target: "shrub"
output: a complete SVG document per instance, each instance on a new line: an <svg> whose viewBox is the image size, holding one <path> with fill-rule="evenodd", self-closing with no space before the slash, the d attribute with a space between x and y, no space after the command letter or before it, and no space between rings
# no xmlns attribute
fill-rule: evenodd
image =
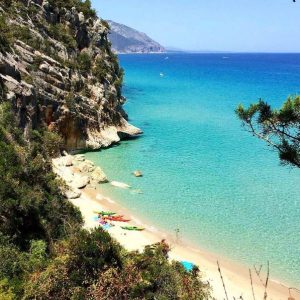
<svg viewBox="0 0 300 300"><path fill-rule="evenodd" d="M18 39L29 45L35 49L39 50L41 47L43 41L30 30L28 26L23 26L13 25L11 29L12 30L12 34L15 39Z"/></svg>
<svg viewBox="0 0 300 300"><path fill-rule="evenodd" d="M89 0L82 1L80 0L49 0L49 3L54 7L70 9L73 7L74 7L78 10L76 11L83 12L83 13L87 19L88 18L90 17L95 18L96 16L96 12L95 10L91 8L91 1Z"/></svg>
<svg viewBox="0 0 300 300"><path fill-rule="evenodd" d="M92 63L91 62L91 58L89 54L85 52L83 52L79 54L77 58L77 63L79 71L80 71L85 75L89 73L90 72Z"/></svg>
<svg viewBox="0 0 300 300"><path fill-rule="evenodd" d="M60 23L52 25L51 23L50 26L48 28L48 32L51 37L63 43L67 49L76 49L77 44L75 39L71 34L68 28L67 28L62 24Z"/></svg>
<svg viewBox="0 0 300 300"><path fill-rule="evenodd" d="M10 46L12 37L10 33L10 31L6 21L6 19L3 15L1 16L0 17L0 52L4 53L10 50Z"/></svg>
<svg viewBox="0 0 300 300"><path fill-rule="evenodd" d="M3 300L14 300L16 299L15 295L12 290L11 285L10 287L8 280L6 279L2 279L4 280L0 280L0 299Z"/></svg>
<svg viewBox="0 0 300 300"><path fill-rule="evenodd" d="M108 66L104 60L105 59L98 58L95 63L95 65L92 70L92 74L101 82L103 82L104 81L106 77L109 72L110 71Z"/></svg>
<svg viewBox="0 0 300 300"><path fill-rule="evenodd" d="M43 135L42 142L44 147L44 151L48 157L57 157L61 152L62 151L64 142L61 136L58 134L54 132L45 131Z"/></svg>

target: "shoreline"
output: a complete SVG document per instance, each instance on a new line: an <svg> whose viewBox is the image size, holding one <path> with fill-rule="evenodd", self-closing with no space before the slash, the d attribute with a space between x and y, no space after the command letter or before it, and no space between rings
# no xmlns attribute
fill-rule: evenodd
<svg viewBox="0 0 300 300"><path fill-rule="evenodd" d="M80 209L85 223L84 228L91 229L101 225L95 219L95 210L110 210L130 218L130 225L142 226L145 227L145 231L126 231L121 228L125 223L114 222L115 226L108 229L109 234L120 243L123 247L129 251L142 251L146 245L153 244L165 239L171 245L171 250L169 254L170 260L189 261L199 266L202 275L202 279L209 282L212 288L212 295L217 299L225 299L225 295L224 290L218 269L217 261L219 261L227 292L229 298L242 296L244 300L253 298L248 266L239 264L219 255L204 250L181 239L178 244L172 235L159 230L155 227L146 224L136 216L129 209L122 206L118 203L102 194L101 189L101 185L95 185L87 184L81 191L80 197L70 200L74 205ZM270 277L267 291L268 295L268 299L286 300L290 297L288 286L281 282ZM73 166L65 166L54 163L54 171L65 180L64 175L70 173L81 175L77 168ZM251 270L256 299L263 299L264 292L264 288L257 275L254 270ZM300 293L292 292L293 300L300 300ZM265 281L265 275L261 278Z"/></svg>

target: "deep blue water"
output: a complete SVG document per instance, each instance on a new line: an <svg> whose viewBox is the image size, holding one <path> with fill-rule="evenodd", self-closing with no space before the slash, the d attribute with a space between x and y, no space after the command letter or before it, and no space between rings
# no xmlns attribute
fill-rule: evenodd
<svg viewBox="0 0 300 300"><path fill-rule="evenodd" d="M111 180L116 180L128 183L133 186L132 190L125 191L114 188L109 185L102 186L107 193L155 226L171 232L179 227L181 236L207 250L218 253L245 264L263 264L270 260L272 276L300 286L300 170L280 166L277 154L264 144L244 131L234 112L235 107L240 103L249 104L261 98L278 107L289 96L300 92L300 54L162 54L160 55L120 55L121 63L126 72L124 94L129 99L125 107L130 117L130 122L144 130L144 135L136 140L122 142L119 146L99 152L88 153L88 157L101 165ZM131 173L137 169L143 170L144 178L134 178ZM144 194L137 194L138 188Z"/></svg>

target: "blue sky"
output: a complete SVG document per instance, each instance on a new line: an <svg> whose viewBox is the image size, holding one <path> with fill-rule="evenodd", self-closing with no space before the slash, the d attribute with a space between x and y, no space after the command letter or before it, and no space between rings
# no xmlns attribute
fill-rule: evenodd
<svg viewBox="0 0 300 300"><path fill-rule="evenodd" d="M170 46L190 50L242 51L257 52L300 52L300 0L294 4L292 0L92 0L93 5L101 17L119 22L144 32L165 46Z"/></svg>

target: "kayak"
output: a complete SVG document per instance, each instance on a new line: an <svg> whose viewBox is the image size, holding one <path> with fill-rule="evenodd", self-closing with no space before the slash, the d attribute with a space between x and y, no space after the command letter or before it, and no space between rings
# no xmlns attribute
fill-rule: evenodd
<svg viewBox="0 0 300 300"><path fill-rule="evenodd" d="M121 228L125 230L136 231L142 231L146 228L144 228L133 226L122 226Z"/></svg>
<svg viewBox="0 0 300 300"><path fill-rule="evenodd" d="M112 216L116 214L116 213L108 211L107 212L103 211L94 211L94 213L99 215L106 216Z"/></svg>
<svg viewBox="0 0 300 300"><path fill-rule="evenodd" d="M122 216L105 216L104 219L106 220L118 222L128 222L131 220L127 219L123 219L125 218Z"/></svg>

